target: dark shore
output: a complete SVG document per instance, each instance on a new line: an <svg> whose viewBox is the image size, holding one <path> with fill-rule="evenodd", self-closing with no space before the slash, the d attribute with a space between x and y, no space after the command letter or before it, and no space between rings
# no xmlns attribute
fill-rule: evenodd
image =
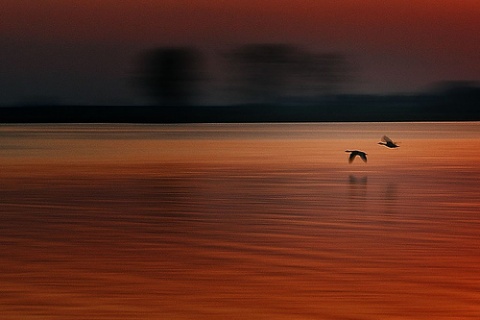
<svg viewBox="0 0 480 320"><path fill-rule="evenodd" d="M439 121L480 121L480 113L476 110L462 110L458 111L436 110L421 111L399 108L394 110L380 107L371 107L366 110L349 107L333 107L329 108L299 107L292 108L263 106L230 106L226 107L214 106L177 107L123 106L118 107L100 106L43 106L35 107L30 106L26 107L6 107L0 108L0 123L160 123L248 123L271 122L364 122Z"/></svg>
<svg viewBox="0 0 480 320"><path fill-rule="evenodd" d="M90 106L68 105L21 105L0 107L0 123L238 123L273 122L349 122L438 121L480 121L480 89L475 87L446 91L439 94L395 95L384 96L372 95L341 95L315 102L284 101L270 104L255 104L216 106Z"/></svg>

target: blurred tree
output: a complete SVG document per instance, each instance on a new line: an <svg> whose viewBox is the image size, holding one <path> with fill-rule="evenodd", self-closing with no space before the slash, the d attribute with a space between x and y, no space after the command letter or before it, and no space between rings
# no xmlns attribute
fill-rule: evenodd
<svg viewBox="0 0 480 320"><path fill-rule="evenodd" d="M350 76L350 66L345 56L339 53L314 53L286 44L249 44L235 50L227 56L230 65L236 78L237 92L241 92L241 97L248 102L275 103L309 102L314 103L321 97L331 97L340 93Z"/></svg>
<svg viewBox="0 0 480 320"><path fill-rule="evenodd" d="M167 48L156 48L144 54L140 62L140 68L139 83L146 89L148 94L158 103L164 105L188 105L192 104L198 92L198 86L203 77L203 60L200 54L196 49L187 47L169 47Z"/></svg>
<svg viewBox="0 0 480 320"><path fill-rule="evenodd" d="M304 82L314 96L332 96L338 94L342 91L342 88L350 77L350 68L347 60L345 56L339 53L309 53L307 52L302 60L302 81Z"/></svg>
<svg viewBox="0 0 480 320"><path fill-rule="evenodd" d="M237 77L236 81L242 98L248 102L275 103L284 96L284 91L288 86L298 62L298 50L293 46L282 44L250 44L241 47L228 54L227 58L232 69Z"/></svg>

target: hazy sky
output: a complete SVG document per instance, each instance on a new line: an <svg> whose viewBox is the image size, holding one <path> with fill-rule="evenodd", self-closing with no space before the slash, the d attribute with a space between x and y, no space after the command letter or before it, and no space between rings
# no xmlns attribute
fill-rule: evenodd
<svg viewBox="0 0 480 320"><path fill-rule="evenodd" d="M437 80L480 80L480 1L473 0L223 0L1 0L2 14L0 26L0 105L39 99L82 104L126 104L143 102L141 95L129 82L137 55L146 49L158 46L181 45L194 45L212 57L244 43L288 43L321 52L332 51L345 53L357 67L357 79L354 90L364 92L399 92L423 90ZM213 83L212 92L218 88Z"/></svg>

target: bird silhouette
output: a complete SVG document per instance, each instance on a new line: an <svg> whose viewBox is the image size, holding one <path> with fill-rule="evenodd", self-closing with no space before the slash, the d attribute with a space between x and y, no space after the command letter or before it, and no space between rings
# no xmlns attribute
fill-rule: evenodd
<svg viewBox="0 0 480 320"><path fill-rule="evenodd" d="M378 144L383 145L389 148L395 148L400 147L388 137L385 135L381 138L382 142L378 142Z"/></svg>
<svg viewBox="0 0 480 320"><path fill-rule="evenodd" d="M347 150L344 152L350 153L349 159L349 163L352 163L356 156L359 156L366 164L367 160L366 153L361 151L355 150Z"/></svg>

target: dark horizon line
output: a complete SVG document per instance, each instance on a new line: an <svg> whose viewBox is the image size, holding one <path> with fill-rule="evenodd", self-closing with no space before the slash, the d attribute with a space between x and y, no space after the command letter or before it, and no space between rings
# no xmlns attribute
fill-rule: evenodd
<svg viewBox="0 0 480 320"><path fill-rule="evenodd" d="M463 102L459 101L431 101L415 102L411 101L374 103L357 101L348 103L342 101L323 105L319 104L315 105L282 106L254 104L243 105L163 106L93 106L71 105L33 106L0 107L0 123L8 124L19 123L127 123L164 124L187 123L230 123L295 122L394 122L437 121L480 121L480 104L476 101Z"/></svg>

